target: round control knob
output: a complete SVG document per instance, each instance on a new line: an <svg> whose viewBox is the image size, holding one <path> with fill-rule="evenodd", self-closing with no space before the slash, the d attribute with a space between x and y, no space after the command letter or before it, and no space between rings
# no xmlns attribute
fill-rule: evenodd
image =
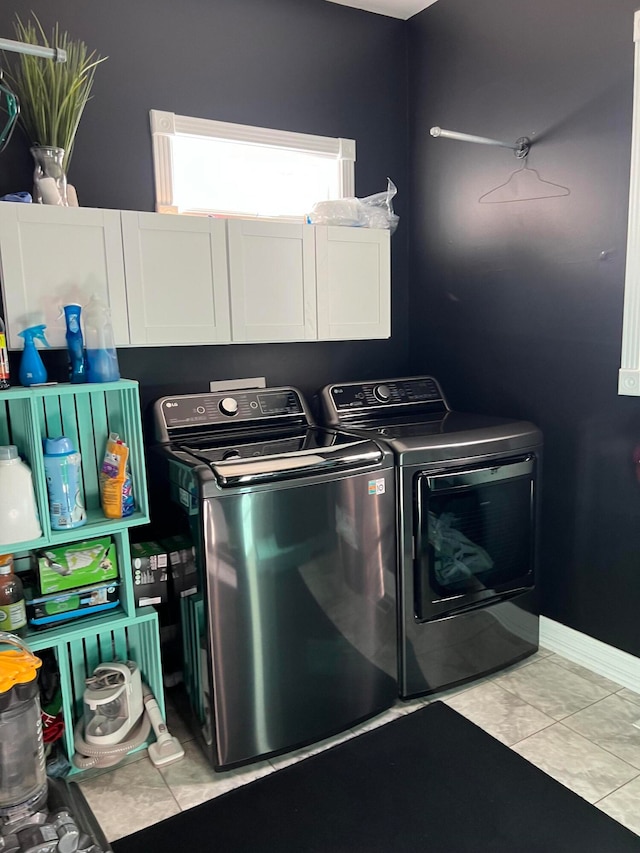
<svg viewBox="0 0 640 853"><path fill-rule="evenodd" d="M388 385L380 384L382 385L375 386L373 393L377 400L381 402L388 402L391 398L391 390Z"/></svg>
<svg viewBox="0 0 640 853"><path fill-rule="evenodd" d="M224 461L234 459L241 459L241 454L236 450L228 450L223 454L222 458Z"/></svg>
<svg viewBox="0 0 640 853"><path fill-rule="evenodd" d="M221 413L227 416L233 416L237 414L238 410L238 403L236 399L229 397L222 399L219 404L219 409Z"/></svg>

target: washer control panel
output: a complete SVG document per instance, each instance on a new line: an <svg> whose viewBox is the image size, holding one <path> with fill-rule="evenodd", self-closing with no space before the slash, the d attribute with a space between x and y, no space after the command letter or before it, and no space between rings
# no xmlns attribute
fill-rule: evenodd
<svg viewBox="0 0 640 853"><path fill-rule="evenodd" d="M172 433L188 430L212 430L233 423L243 427L262 421L275 419L286 424L293 421L309 421L307 410L300 393L295 388L275 388L271 389L241 390L221 393L215 392L167 397L156 400L154 412L157 436L160 441L168 441Z"/></svg>
<svg viewBox="0 0 640 853"><path fill-rule="evenodd" d="M426 376L412 378L362 383L352 383L330 386L330 394L332 405L339 414L355 410L372 409L380 409L390 406L412 406L419 404L441 403L446 406L441 390L433 377Z"/></svg>

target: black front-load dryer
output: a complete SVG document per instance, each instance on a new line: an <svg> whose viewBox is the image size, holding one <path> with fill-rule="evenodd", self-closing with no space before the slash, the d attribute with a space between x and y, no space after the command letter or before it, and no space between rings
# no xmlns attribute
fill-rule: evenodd
<svg viewBox="0 0 640 853"><path fill-rule="evenodd" d="M325 386L319 394L322 421L383 442L395 453L398 543L399 686L404 698L440 691L498 670L537 651L539 634L536 598L536 537L538 496L542 456L542 432L532 423L451 411L437 381L430 375L373 382L357 382Z"/></svg>

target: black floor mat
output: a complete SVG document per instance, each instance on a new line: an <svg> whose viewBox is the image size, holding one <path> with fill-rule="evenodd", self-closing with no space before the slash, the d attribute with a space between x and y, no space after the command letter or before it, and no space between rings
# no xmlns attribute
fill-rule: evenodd
<svg viewBox="0 0 640 853"><path fill-rule="evenodd" d="M640 850L640 838L579 797L441 702L434 702L425 708L253 782L139 832L112 843L115 853L162 853L218 851L226 853L397 853L437 853L445 850L454 853L530 853L623 853Z"/></svg>

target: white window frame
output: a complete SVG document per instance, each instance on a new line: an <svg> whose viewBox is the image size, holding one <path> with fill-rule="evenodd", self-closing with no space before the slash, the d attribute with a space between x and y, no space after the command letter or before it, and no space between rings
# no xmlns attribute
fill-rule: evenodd
<svg viewBox="0 0 640 853"><path fill-rule="evenodd" d="M619 372L618 391L619 395L640 396L640 11L635 11L634 16L633 39L634 43L634 80L629 204L623 315L621 366Z"/></svg>
<svg viewBox="0 0 640 853"><path fill-rule="evenodd" d="M356 153L355 140L328 137L256 127L178 115L171 112L150 110L150 115L156 195L156 212L177 214L207 215L207 211L182 209L175 204L174 192L172 139L178 136L221 139L290 149L297 152L309 152L332 155L338 160L339 197L346 198L355 196L355 180L354 176ZM292 217L277 217L285 220Z"/></svg>

